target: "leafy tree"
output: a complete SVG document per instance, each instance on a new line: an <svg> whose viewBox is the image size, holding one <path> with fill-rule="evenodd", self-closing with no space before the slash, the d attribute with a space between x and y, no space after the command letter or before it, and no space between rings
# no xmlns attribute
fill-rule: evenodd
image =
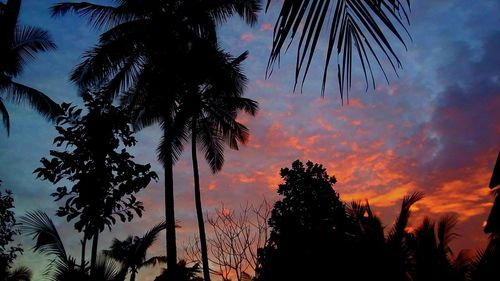
<svg viewBox="0 0 500 281"><path fill-rule="evenodd" d="M0 190L0 281L29 281L31 278L31 272L29 268L21 266L11 270L12 265L18 254L22 254L23 250L20 245L7 247L9 244L14 241L14 236L20 234L14 212L10 209L14 209L14 199L10 190L6 190L4 195ZM0 181L0 187L2 182Z"/></svg>
<svg viewBox="0 0 500 281"><path fill-rule="evenodd" d="M9 244L14 241L14 236L20 233L16 221L14 212L12 210L14 207L14 201L11 190L6 190L4 195L0 190L0 268L5 269L10 267L10 265L16 258L18 253L22 253L22 248L19 246L21 245L8 247ZM0 187L2 182L0 181Z"/></svg>
<svg viewBox="0 0 500 281"><path fill-rule="evenodd" d="M391 37L405 45L404 33L409 34L406 28L409 24L408 11L410 7L410 0L349 0L325 1L305 0L301 1L291 0L284 0L275 24L272 47L268 65L268 73L272 72L272 67L279 59L283 48L288 49L293 40L298 40L295 73L295 87L298 82L304 83L316 51L320 38L323 33L327 35L327 43L321 92L324 96L329 67L332 57L337 57L338 80L341 98L348 93L351 83L353 58L357 57L361 63L367 88L370 83L375 87L375 80L373 74L373 68L379 66L388 82L383 65L383 57L396 73L401 64L391 41ZM267 0L267 9L273 0Z"/></svg>
<svg viewBox="0 0 500 281"><path fill-rule="evenodd" d="M59 107L48 96L37 90L21 84L13 80L22 74L26 64L34 60L36 54L47 51L54 50L56 46L48 32L37 27L19 25L18 21L21 4L21 0L8 0L7 3L0 2L0 114L8 134L10 133L10 117L4 103L5 100L19 104L23 103L27 103L44 116L50 118L54 118L59 112Z"/></svg>
<svg viewBox="0 0 500 281"><path fill-rule="evenodd" d="M129 122L129 118L124 109L113 106L109 99L89 94L83 96L88 113L81 117L82 110L68 104L62 104L63 114L57 118L57 124L56 128L60 135L53 140L57 147L74 148L70 151L50 151L51 159L41 158L42 167L35 170L37 177L47 180L56 185L64 179L74 184L69 188L65 185L59 187L52 195L56 201L66 199L65 204L58 209L57 216L66 217L68 221L78 218L74 225L77 230L84 232L83 253L85 248L85 243L87 239L93 238L91 258L91 268L96 263L98 236L106 226L110 229L118 217L122 222L133 220L134 213L141 216L144 208L134 195L148 185L152 179L157 179L156 173L150 171L150 164L144 165L135 163L132 156L123 148L119 150L120 145L127 147L135 145L136 141L132 134Z"/></svg>
<svg viewBox="0 0 500 281"><path fill-rule="evenodd" d="M118 265L105 256L100 256L97 260L91 273L89 267L84 263L78 265L76 259L71 256L66 252L62 239L53 222L48 215L40 211L27 212L28 213L21 218L23 233L32 237L35 242L34 251L48 256L53 258L46 271L50 281L124 281L124 277L120 279L118 272Z"/></svg>
<svg viewBox="0 0 500 281"><path fill-rule="evenodd" d="M109 29L102 34L98 45L87 53L84 60L75 70L72 75L72 80L82 88L98 84L104 88L107 95L117 96L121 93L132 93L131 98L147 106L141 113L138 128L159 123L164 133L158 149L159 158L162 162L165 169L165 213L167 226L166 230L168 267L175 268L177 263L174 198L173 197L173 166L182 150L182 144L186 137L186 124L174 125L174 118L180 96L201 85L190 80L192 71L204 63L204 61L190 59L194 53L193 49L213 51L217 49L217 26L226 21L231 15L238 14L249 23L255 23L256 14L260 7L259 0L241 0L209 1L202 0L186 1L129 1L115 1L116 6L103 6L84 2L76 3L60 3L53 8L53 15L60 15L71 12L87 17L91 25Z"/></svg>
<svg viewBox="0 0 500 281"><path fill-rule="evenodd" d="M350 236L349 232L352 227L346 213L346 208L333 188L336 181L335 177L330 177L322 166L311 162L303 163L298 160L292 163L292 168L282 168L280 174L285 183L279 185L278 193L284 197L276 202L269 221L271 232L267 245L259 251L259 266L256 273L256 280L262 281L269 280L322 280L330 276L338 276L340 281L349 276L349 252Z"/></svg>
<svg viewBox="0 0 500 281"><path fill-rule="evenodd" d="M141 268L149 266L153 266L157 264L166 262L166 257L162 256L157 256L146 259L147 251L157 239L159 233L166 228L166 224L164 222L155 226L151 229L142 237L134 236L128 236L126 239L122 241L115 238L109 250L105 250L104 254L116 260L121 263L121 269L119 275L124 278L129 271L131 272L130 281L135 281L136 275Z"/></svg>

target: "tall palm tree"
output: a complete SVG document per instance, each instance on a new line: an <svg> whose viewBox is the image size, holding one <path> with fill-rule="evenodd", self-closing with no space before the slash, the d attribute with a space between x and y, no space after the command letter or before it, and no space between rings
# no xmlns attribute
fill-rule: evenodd
<svg viewBox="0 0 500 281"><path fill-rule="evenodd" d="M124 92L133 92L138 104L146 104L152 108L143 108L138 119L139 127L159 123L163 131L163 135L158 151L158 155L165 169L165 212L167 227L166 235L167 263L168 268L175 268L177 260L173 188L173 166L182 149L182 144L186 137L186 124L174 124L174 117L179 97L189 91L188 87L193 87L189 80L190 71L201 63L186 64L192 53L192 49L200 41L205 41L215 45L217 38L215 28L234 14L238 14L249 23L256 22L256 14L260 7L259 0L220 0L216 1L190 0L161 1L115 0L116 6L97 5L85 2L75 3L62 3L53 7L53 15L61 15L71 12L87 17L91 25L109 29L102 34L98 45L86 53L84 61L76 68L72 75L72 80L82 88L98 85L104 88L108 94L115 97Z"/></svg>
<svg viewBox="0 0 500 281"><path fill-rule="evenodd" d="M157 239L159 233L166 228L166 224L163 222L150 229L143 237L129 236L123 241L116 239L113 240L109 250L105 250L104 254L120 262L122 266L119 275L124 278L129 271L131 272L130 281L135 281L136 275L141 268L149 266L153 266L158 263L162 263L166 261L165 256L157 256L146 259L147 251Z"/></svg>
<svg viewBox="0 0 500 281"><path fill-rule="evenodd" d="M375 80L373 74L373 67L378 65L388 82L381 58L385 58L395 72L401 63L393 47L392 37L405 45L404 33L408 33L405 27L409 24L408 11L411 5L409 0L331 0L326 1L304 0L300 1L292 0L284 0L281 5L281 9L275 24L272 47L268 65L268 74L271 74L274 63L278 61L283 48L288 49L294 39L298 40L296 59L295 78L295 88L300 81L304 83L312 62L321 34L327 33L327 48L324 65L321 95L324 95L330 62L333 57L337 57L338 80L341 98L348 93L351 83L351 78L353 57L357 56L361 63L367 88L370 83L375 87ZM270 7L272 0L268 0L266 10Z"/></svg>
<svg viewBox="0 0 500 281"><path fill-rule="evenodd" d="M21 3L21 0L8 0L5 4L0 1L0 115L2 116L3 124L7 131L10 135L10 118L4 100L20 104L27 103L44 116L50 119L54 117L59 111L59 106L47 96L41 92L32 88L14 81L13 79L21 75L23 72L25 65L35 59L35 55L39 53L55 49L56 46L48 32L37 27L19 25L18 21Z"/></svg>
<svg viewBox="0 0 500 281"><path fill-rule="evenodd" d="M246 81L245 75L241 72L240 64L247 56L246 52L236 58L233 58L221 51L215 53L192 75L200 75L206 79L199 79L203 83L198 87L199 91L187 94L180 103L179 116L185 115L189 116L188 121L191 138L195 201L200 237L200 246L202 257L204 280L209 281L210 277L207 246L201 197L197 151L199 145L211 169L214 174L221 170L224 162L224 143L233 149L238 150L238 143L246 143L249 135L248 128L235 120L240 109L254 117L258 108L257 102L243 97Z"/></svg>

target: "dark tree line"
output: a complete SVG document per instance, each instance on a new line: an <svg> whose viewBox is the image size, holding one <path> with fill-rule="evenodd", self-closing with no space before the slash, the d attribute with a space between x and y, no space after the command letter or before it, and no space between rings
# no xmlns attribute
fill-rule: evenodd
<svg viewBox="0 0 500 281"><path fill-rule="evenodd" d="M267 245L258 251L258 264L255 281L277 280L381 280L406 281L491 281L498 280L500 255L498 232L491 233L489 243L485 250L472 255L465 251L454 253L449 244L458 234L453 230L457 222L457 216L447 215L435 220L427 217L413 230L409 230L412 206L423 198L423 194L417 192L403 198L399 215L390 229L386 232L382 223L372 210L368 202L352 202L348 204L342 202L333 188L335 177L330 177L321 165L310 162L304 164L298 160L293 163L291 168L282 168L281 173L284 183L279 185L278 193L283 197L275 203L269 223L271 230Z"/></svg>

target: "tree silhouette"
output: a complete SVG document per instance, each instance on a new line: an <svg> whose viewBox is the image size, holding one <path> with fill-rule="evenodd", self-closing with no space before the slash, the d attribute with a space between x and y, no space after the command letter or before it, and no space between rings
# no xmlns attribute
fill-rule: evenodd
<svg viewBox="0 0 500 281"><path fill-rule="evenodd" d="M109 250L105 250L104 254L120 262L122 266L119 275L124 278L129 271L131 272L130 281L135 281L136 275L141 268L149 266L154 266L158 263L162 263L166 262L166 257L162 256L157 256L146 259L147 251L157 239L159 233L166 228L166 224L164 222L155 226L151 229L142 237L133 236L129 236L123 241L116 239L113 240Z"/></svg>
<svg viewBox="0 0 500 281"><path fill-rule="evenodd" d="M253 274L257 266L257 249L264 247L267 241L269 229L267 224L271 211L272 207L265 198L258 206L247 204L238 209L232 210L227 208L223 205L208 217L208 223L212 229L211 234L207 238L209 254L209 260L213 265L210 272L220 276L224 280L230 280L233 275L237 281L252 280L251 274ZM196 237L188 241L184 249L189 263L197 263L201 262L200 245Z"/></svg>
<svg viewBox="0 0 500 281"><path fill-rule="evenodd" d="M251 115L255 115L258 107L257 102L243 97L247 77L240 71L240 63L246 58L247 52L236 58L232 58L226 53L219 51L191 75L200 75L200 81L204 81L200 91L187 94L183 97L179 110L178 116L186 115L191 135L193 171L194 180L195 202L200 236L200 245L204 277L205 280L210 280L207 246L201 198L197 153L198 145L204 153L205 158L214 174L221 170L224 162L224 145L228 144L231 149L238 149L238 143L246 143L249 135L248 128L236 120L238 111L242 110Z"/></svg>
<svg viewBox="0 0 500 281"><path fill-rule="evenodd" d="M500 263L500 191L499 187L500 183L500 151L499 153L493 171L489 186L492 190L492 193L495 199L483 231L489 235L489 240L485 249L478 252L472 263L470 273L470 277L472 281L490 281L497 280L500 275L500 267L498 266Z"/></svg>
<svg viewBox="0 0 500 281"><path fill-rule="evenodd" d="M53 7L53 15L60 15L73 12L88 17L90 25L109 29L102 34L98 45L87 53L84 60L75 70L72 75L72 80L82 88L98 84L103 87L107 95L116 96L125 92L134 92L135 104L148 104L149 108L144 108L138 121L139 127L159 123L164 133L158 151L159 157L165 169L165 213L167 226L166 230L168 267L176 268L177 259L173 189L173 165L182 149L182 143L185 138L185 124L174 125L174 117L179 96L190 91L190 87L196 87L200 85L190 83L190 71L203 64L203 60L192 64L186 63L192 55L199 42L204 42L203 46L215 49L217 44L216 27L236 13L250 23L256 22L256 12L260 9L259 0L191 1L115 1L116 6L103 6L84 2L78 3L62 3Z"/></svg>
<svg viewBox="0 0 500 281"><path fill-rule="evenodd" d="M54 118L59 112L59 107L47 96L39 91L12 80L20 76L23 72L25 65L35 59L36 54L55 49L56 46L48 32L37 27L19 25L18 20L21 4L21 0L8 0L7 3L0 2L0 114L8 134L10 133L10 117L4 103L5 100L19 104L27 103L44 116L50 119Z"/></svg>
<svg viewBox="0 0 500 281"><path fill-rule="evenodd" d="M411 208L414 204L423 199L423 193L416 192L404 197L402 201L400 212L393 226L389 232L386 240L388 255L387 259L388 259L394 270L389 271L389 280L410 280L411 276L413 263L411 250L407 244L408 236L407 227L409 226L409 222L412 213Z"/></svg>
<svg viewBox="0 0 500 281"><path fill-rule="evenodd" d="M186 265L186 261L180 260L176 266L175 270L167 269L169 270L163 270L159 276L154 279L154 281L203 281L203 278L199 277L198 275L200 271L199 264L196 264L190 267Z"/></svg>
<svg viewBox="0 0 500 281"><path fill-rule="evenodd" d="M388 82L383 65L383 57L388 62L396 73L401 63L390 40L390 36L405 45L404 33L408 33L405 26L409 24L408 12L411 1L391 0L351 0L325 1L305 0L301 1L289 0L284 0L275 25L273 37L273 43L268 65L268 74L272 72L273 65L279 60L282 50L289 48L293 40L298 40L295 73L295 88L300 81L302 86L309 70L322 33L327 33L327 44L323 75L321 95L324 95L331 58L337 56L338 80L341 98L348 94L352 79L352 70L353 58L357 57L361 63L367 88L371 83L375 88L375 80L373 74L373 68L379 66ZM268 9L272 0L268 0L266 10ZM332 20L327 20L330 16Z"/></svg>
<svg viewBox="0 0 500 281"><path fill-rule="evenodd" d="M46 273L51 281L122 281L125 279L119 277L117 264L105 256L100 256L96 261L93 269L89 274L90 268L83 264L78 265L75 258L71 257L66 251L62 239L53 222L48 215L40 211L31 211L21 218L23 233L32 237L35 242L34 251L54 258L47 268Z"/></svg>
<svg viewBox="0 0 500 281"><path fill-rule="evenodd" d="M0 281L30 281L31 277L31 271L29 268L22 266L11 269L12 265L18 254L22 254L23 250L19 245L13 246L9 246L10 243L14 241L14 236L20 234L14 212L12 210L14 207L14 201L12 193L10 190L6 190L4 195L0 190ZM0 187L2 182L0 179Z"/></svg>
<svg viewBox="0 0 500 281"><path fill-rule="evenodd" d="M457 280L465 280L468 263L467 259L464 253L460 254L456 260L453 256L453 253L450 247L450 242L458 235L452 231L457 223L457 217L452 215L448 215L440 218L437 223L433 222L430 218L424 218L421 224L410 237L408 244L409 244L413 251L414 265L415 266L412 280L420 281Z"/></svg>
<svg viewBox="0 0 500 281"><path fill-rule="evenodd" d="M85 248L85 243L87 239L93 238L91 258L91 268L93 268L97 259L97 246L99 233L115 224L117 217L123 222L132 220L134 213L141 216L144 208L141 202L137 201L134 195L149 184L151 180L157 178L156 173L150 171L150 164L144 165L135 163L132 156L123 148L117 152L120 145L127 147L135 145L136 141L132 134L128 117L123 108L118 108L112 105L110 100L102 97L86 94L84 100L89 113L81 117L82 110L68 104L62 104L63 114L57 118L57 128L59 135L53 141L59 147L72 147L73 151L50 151L51 159L41 158L42 167L34 170L38 177L56 184L65 179L74 183L72 187L60 186L52 195L56 201L66 199L64 206L60 207L57 212L58 216L66 217L68 221L78 218L74 226L79 231L84 231L82 252Z"/></svg>
<svg viewBox="0 0 500 281"><path fill-rule="evenodd" d="M303 163L298 160L292 163L292 168L282 168L280 174L285 183L279 185L278 193L284 197L275 203L269 223L271 231L267 245L259 251L259 266L256 272L256 280L262 281L269 280L321 280L331 276L338 276L339 281L353 273L348 270L350 235L351 223L348 219L345 206L340 200L338 195L332 188L336 181L335 177L330 177L322 166L311 162Z"/></svg>

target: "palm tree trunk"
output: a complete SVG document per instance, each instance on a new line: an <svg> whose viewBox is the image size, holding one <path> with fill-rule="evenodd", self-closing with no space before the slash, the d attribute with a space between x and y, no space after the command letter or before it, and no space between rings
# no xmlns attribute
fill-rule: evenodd
<svg viewBox="0 0 500 281"><path fill-rule="evenodd" d="M85 271L85 261L86 245L86 241L87 241L85 233L84 232L84 236L82 242L81 240L82 247L81 262L80 264L82 272Z"/></svg>
<svg viewBox="0 0 500 281"><path fill-rule="evenodd" d="M167 263L167 268L170 270L175 270L177 263L176 238L176 230L174 202L173 177L173 171L172 150L170 142L168 140L167 131L168 130L164 129L164 137L166 145L164 146L165 152L164 166L165 174L165 210L166 232L166 241Z"/></svg>
<svg viewBox="0 0 500 281"><path fill-rule="evenodd" d="M97 253L98 243L99 231L97 228L93 236L92 250L91 255L91 263L90 267L91 273L92 275L94 273L95 265L96 265Z"/></svg>
<svg viewBox="0 0 500 281"><path fill-rule="evenodd" d="M202 209L201 196L199 178L198 164L197 160L196 139L196 133L193 125L192 134L192 153L193 171L194 179L195 201L198 222L200 239L200 243L202 258L202 263L204 278L205 281L210 281L208 257L206 237L203 214Z"/></svg>

